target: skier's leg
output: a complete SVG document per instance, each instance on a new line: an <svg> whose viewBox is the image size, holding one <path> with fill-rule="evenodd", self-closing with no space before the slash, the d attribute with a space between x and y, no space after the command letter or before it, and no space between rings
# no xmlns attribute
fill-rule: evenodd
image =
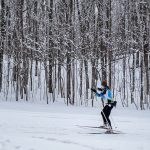
<svg viewBox="0 0 150 150"><path fill-rule="evenodd" d="M110 129L112 129L111 122L108 116L107 117L107 121Z"/></svg>
<svg viewBox="0 0 150 150"><path fill-rule="evenodd" d="M111 129L112 129L111 122L109 118L111 111L113 107L114 106L109 106L107 107L106 118L107 122L110 128Z"/></svg>
<svg viewBox="0 0 150 150"><path fill-rule="evenodd" d="M107 123L107 121L103 111L101 113L104 125L105 127Z"/></svg>
<svg viewBox="0 0 150 150"><path fill-rule="evenodd" d="M107 111L107 106L105 106L101 112L101 113L103 120L104 126L108 125L107 124L107 121L105 115L107 114L105 114Z"/></svg>

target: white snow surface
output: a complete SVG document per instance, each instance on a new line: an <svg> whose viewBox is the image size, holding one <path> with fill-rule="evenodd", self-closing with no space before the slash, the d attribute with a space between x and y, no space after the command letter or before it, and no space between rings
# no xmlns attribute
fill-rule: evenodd
<svg viewBox="0 0 150 150"><path fill-rule="evenodd" d="M113 119L112 123L115 130L118 130L124 132L121 134L98 134L104 132L104 129L91 128L81 127L84 126L97 126L102 125L102 119L100 115L101 108L99 107L90 108L84 107L68 106L61 104L52 104L48 105L10 102L0 102L0 150L150 150L150 111L138 111L134 109L114 108L112 112L111 119ZM88 134L90 133L99 133L97 134Z"/></svg>

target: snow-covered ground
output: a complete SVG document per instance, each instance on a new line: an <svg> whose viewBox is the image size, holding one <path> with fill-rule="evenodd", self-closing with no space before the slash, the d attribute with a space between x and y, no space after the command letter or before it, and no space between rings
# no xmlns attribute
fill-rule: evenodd
<svg viewBox="0 0 150 150"><path fill-rule="evenodd" d="M21 103L9 102L5 103L0 101L0 150L150 150L150 111L140 111L128 109L113 109L112 115L113 117L113 125L117 126L117 130L123 131L123 134L88 134L91 133L102 133L105 131L103 129L89 128L84 128L79 126L98 126L103 123L100 114L100 108L96 107L97 108L74 107L70 106L68 107L62 104L52 104L48 105L36 104Z"/></svg>

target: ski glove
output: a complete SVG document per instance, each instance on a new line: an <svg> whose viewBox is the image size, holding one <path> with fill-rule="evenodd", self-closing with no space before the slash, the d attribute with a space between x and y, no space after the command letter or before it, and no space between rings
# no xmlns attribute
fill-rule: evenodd
<svg viewBox="0 0 150 150"><path fill-rule="evenodd" d="M97 92L95 89L91 88L91 91L95 93Z"/></svg>
<svg viewBox="0 0 150 150"><path fill-rule="evenodd" d="M117 103L117 101L114 101L113 104L114 107L116 107Z"/></svg>
<svg viewBox="0 0 150 150"><path fill-rule="evenodd" d="M96 88L100 91L103 91L103 89L101 88Z"/></svg>

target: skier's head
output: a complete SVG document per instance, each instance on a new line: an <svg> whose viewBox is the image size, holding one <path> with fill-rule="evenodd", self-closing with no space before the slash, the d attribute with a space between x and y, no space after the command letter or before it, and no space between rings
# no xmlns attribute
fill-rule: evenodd
<svg viewBox="0 0 150 150"><path fill-rule="evenodd" d="M105 80L102 81L102 86L107 86L107 81Z"/></svg>

